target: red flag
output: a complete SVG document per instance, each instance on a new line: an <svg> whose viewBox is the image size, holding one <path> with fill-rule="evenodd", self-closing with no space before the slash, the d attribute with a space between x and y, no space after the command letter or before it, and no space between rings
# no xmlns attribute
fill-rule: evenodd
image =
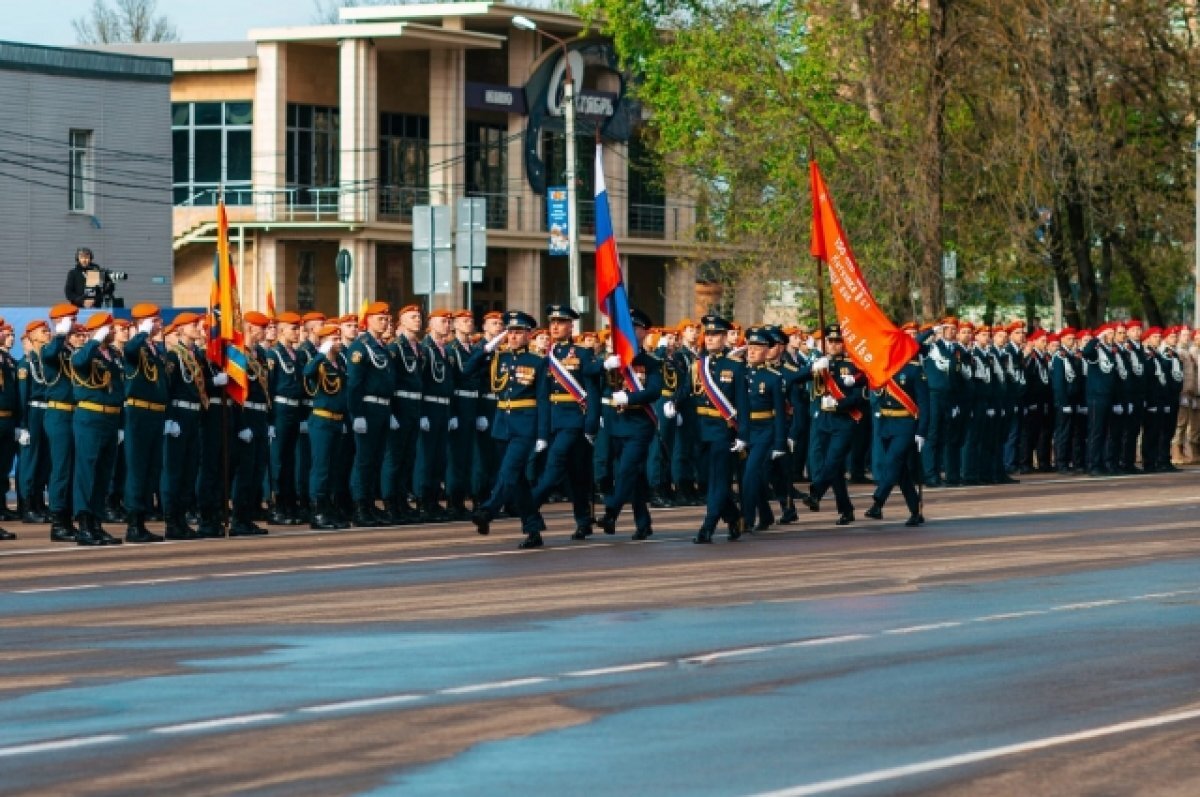
<svg viewBox="0 0 1200 797"><path fill-rule="evenodd" d="M228 243L228 220L222 198L217 207L218 238L208 312L210 338L207 347L207 356L210 361L220 366L230 378L226 390L228 395L239 404L244 403L248 392L247 360L244 344L241 313L236 274L232 267Z"/></svg>
<svg viewBox="0 0 1200 797"><path fill-rule="evenodd" d="M919 351L919 344L890 321L875 301L858 266L816 162L810 161L810 170L813 217L810 253L825 262L829 271L836 311L848 355L867 376L872 389L882 388Z"/></svg>

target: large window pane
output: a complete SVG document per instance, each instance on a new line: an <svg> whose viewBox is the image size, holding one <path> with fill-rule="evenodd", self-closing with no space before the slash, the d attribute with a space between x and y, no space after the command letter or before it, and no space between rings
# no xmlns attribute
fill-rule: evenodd
<svg viewBox="0 0 1200 797"><path fill-rule="evenodd" d="M220 183L222 179L221 169L222 165L222 134L220 130L196 130L194 134L195 149L194 156L194 180L198 183Z"/></svg>
<svg viewBox="0 0 1200 797"><path fill-rule="evenodd" d="M250 125L252 122L252 103L248 102L230 102L225 104L225 123L232 126L237 125Z"/></svg>
<svg viewBox="0 0 1200 797"><path fill-rule="evenodd" d="M187 183L190 179L190 132L186 129L174 131L172 135L173 149L173 183Z"/></svg>
<svg viewBox="0 0 1200 797"><path fill-rule="evenodd" d="M172 106L172 126L188 126L190 122L190 103L174 103Z"/></svg>
<svg viewBox="0 0 1200 797"><path fill-rule="evenodd" d="M215 103L195 103L194 110L195 125L200 126L220 126L222 123L222 103L217 102Z"/></svg>
<svg viewBox="0 0 1200 797"><path fill-rule="evenodd" d="M251 131L227 131L226 181L247 181L251 179Z"/></svg>

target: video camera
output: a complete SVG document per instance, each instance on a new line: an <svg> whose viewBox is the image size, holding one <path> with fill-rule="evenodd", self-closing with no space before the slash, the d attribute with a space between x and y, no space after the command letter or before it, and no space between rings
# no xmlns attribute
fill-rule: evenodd
<svg viewBox="0 0 1200 797"><path fill-rule="evenodd" d="M128 280L129 276L127 272L103 268L94 262L86 275L85 296L94 300L94 306L107 308L124 307L124 299L115 296L116 282Z"/></svg>

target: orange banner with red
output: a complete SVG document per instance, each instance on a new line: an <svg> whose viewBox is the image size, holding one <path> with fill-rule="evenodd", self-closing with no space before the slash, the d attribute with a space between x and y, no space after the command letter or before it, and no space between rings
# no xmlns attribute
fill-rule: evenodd
<svg viewBox="0 0 1200 797"><path fill-rule="evenodd" d="M828 267L837 317L848 354L858 368L866 374L871 389L881 389L919 350L919 344L905 332L895 326L877 304L856 261L816 161L810 161L810 172L813 212L811 254L824 262Z"/></svg>

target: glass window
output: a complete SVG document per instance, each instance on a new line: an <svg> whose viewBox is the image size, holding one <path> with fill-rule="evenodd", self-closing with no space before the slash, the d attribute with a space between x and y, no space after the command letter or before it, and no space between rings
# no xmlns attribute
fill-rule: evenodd
<svg viewBox="0 0 1200 797"><path fill-rule="evenodd" d="M190 172L190 133L186 130L176 130L172 132L173 148L173 183L178 184L189 182Z"/></svg>
<svg viewBox="0 0 1200 797"><path fill-rule="evenodd" d="M190 111L191 107L190 103L174 103L172 106L172 126L187 126L190 121Z"/></svg>
<svg viewBox="0 0 1200 797"><path fill-rule="evenodd" d="M225 104L225 124L232 126L237 126L250 125L252 121L252 102L231 102Z"/></svg>
<svg viewBox="0 0 1200 797"><path fill-rule="evenodd" d="M251 146L252 136L249 130L227 131L226 142L226 179L230 181L251 181Z"/></svg>
<svg viewBox="0 0 1200 797"><path fill-rule="evenodd" d="M79 212L90 212L92 208L93 175L92 170L92 130L71 130L69 136L69 169L68 178L69 210Z"/></svg>
<svg viewBox="0 0 1200 797"><path fill-rule="evenodd" d="M298 253L299 263L297 285L297 306L300 311L310 311L314 309L316 300L316 292L315 253L311 251L302 251Z"/></svg>
<svg viewBox="0 0 1200 797"><path fill-rule="evenodd" d="M249 204L251 200L252 154L251 150L253 105L249 101L177 103L172 106L173 139L173 193L175 204L215 205L221 186L226 188L226 203L231 204Z"/></svg>
<svg viewBox="0 0 1200 797"><path fill-rule="evenodd" d="M194 103L194 116L196 126L220 126L222 123L222 103L216 102Z"/></svg>
<svg viewBox="0 0 1200 797"><path fill-rule="evenodd" d="M381 184L379 213L392 218L410 219L413 205L428 203L429 152L428 120L425 116L385 113L380 115L380 158L379 169Z"/></svg>
<svg viewBox="0 0 1200 797"><path fill-rule="evenodd" d="M288 187L294 189L294 201L299 205L336 204L337 199L333 191L315 191L311 189L327 189L337 186L339 178L339 135L340 115L337 108L290 104L288 114L289 121L286 137L286 171Z"/></svg>

